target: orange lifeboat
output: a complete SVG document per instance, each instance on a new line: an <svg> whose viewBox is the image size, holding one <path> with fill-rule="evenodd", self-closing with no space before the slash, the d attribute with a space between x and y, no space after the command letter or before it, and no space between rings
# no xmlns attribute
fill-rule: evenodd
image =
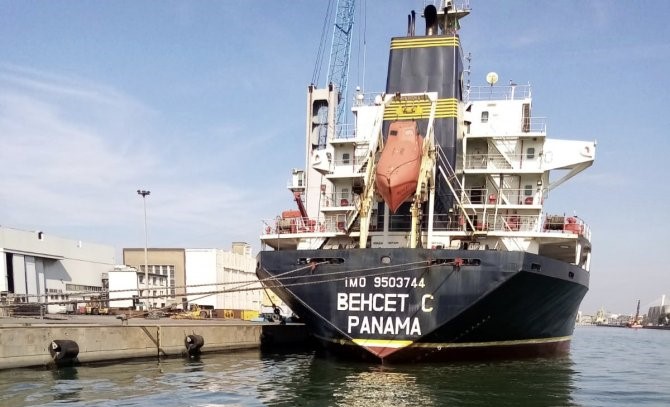
<svg viewBox="0 0 670 407"><path fill-rule="evenodd" d="M415 121L396 121L390 124L387 139L376 168L376 187L392 213L395 213L402 203L412 196L416 190L421 162L423 143L423 139L419 133L418 126Z"/></svg>

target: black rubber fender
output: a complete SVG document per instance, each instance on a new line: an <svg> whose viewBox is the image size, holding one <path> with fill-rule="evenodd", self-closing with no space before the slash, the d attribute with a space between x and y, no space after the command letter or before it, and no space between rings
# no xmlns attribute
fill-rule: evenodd
<svg viewBox="0 0 670 407"><path fill-rule="evenodd" d="M77 343L73 340L53 340L49 346L49 351L52 358L55 362L62 362L73 361L78 355L79 351L79 347Z"/></svg>
<svg viewBox="0 0 670 407"><path fill-rule="evenodd" d="M204 338L200 335L193 334L191 335L187 335L185 339L185 344L186 350L189 356L193 356L201 354L201 349L204 345Z"/></svg>

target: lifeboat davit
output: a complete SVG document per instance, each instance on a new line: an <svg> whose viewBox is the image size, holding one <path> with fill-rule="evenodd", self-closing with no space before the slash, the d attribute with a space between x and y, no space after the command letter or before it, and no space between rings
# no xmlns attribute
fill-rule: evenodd
<svg viewBox="0 0 670 407"><path fill-rule="evenodd" d="M415 121L396 121L390 124L387 138L376 168L376 178L375 182L377 190L380 194L392 213L395 213L400 206L415 193L417 185L421 162L423 143L423 139L419 133L418 126Z"/></svg>

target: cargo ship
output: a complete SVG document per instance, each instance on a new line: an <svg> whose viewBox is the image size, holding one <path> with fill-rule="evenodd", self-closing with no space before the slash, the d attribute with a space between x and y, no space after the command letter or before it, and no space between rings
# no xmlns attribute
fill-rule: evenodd
<svg viewBox="0 0 670 407"><path fill-rule="evenodd" d="M545 213L544 204L553 190L594 163L596 142L552 139L547 136L546 118L533 116L531 88L511 83L499 87L497 73L488 73L485 86L470 86L458 27L471 10L446 2L424 8L425 35L416 35L415 12L407 16L407 36L391 38L385 93L367 94L356 90L352 98L353 126L339 126L334 120L341 95L336 86L307 87L304 169L292 169L288 188L297 208L263 221L256 273L264 286L284 301L328 352L383 363L548 356L568 353L579 306L588 289L591 254L591 228L577 215Z"/></svg>

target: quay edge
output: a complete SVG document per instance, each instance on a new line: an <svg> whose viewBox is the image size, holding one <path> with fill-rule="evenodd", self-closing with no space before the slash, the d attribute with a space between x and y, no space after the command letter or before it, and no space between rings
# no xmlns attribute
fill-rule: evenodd
<svg viewBox="0 0 670 407"><path fill-rule="evenodd" d="M190 321L186 324L171 320L150 322L136 321L130 325L114 325L102 323L62 323L50 324L42 322L30 322L8 323L0 320L0 370L54 365L54 361L49 350L52 340L72 340L78 344L79 352L74 364L117 361L138 358L184 357L186 355L185 340L187 335L196 334L205 338L202 353L225 352L248 349L281 350L285 348L307 345L308 336L302 324L245 323L241 321L220 323L208 321Z"/></svg>

